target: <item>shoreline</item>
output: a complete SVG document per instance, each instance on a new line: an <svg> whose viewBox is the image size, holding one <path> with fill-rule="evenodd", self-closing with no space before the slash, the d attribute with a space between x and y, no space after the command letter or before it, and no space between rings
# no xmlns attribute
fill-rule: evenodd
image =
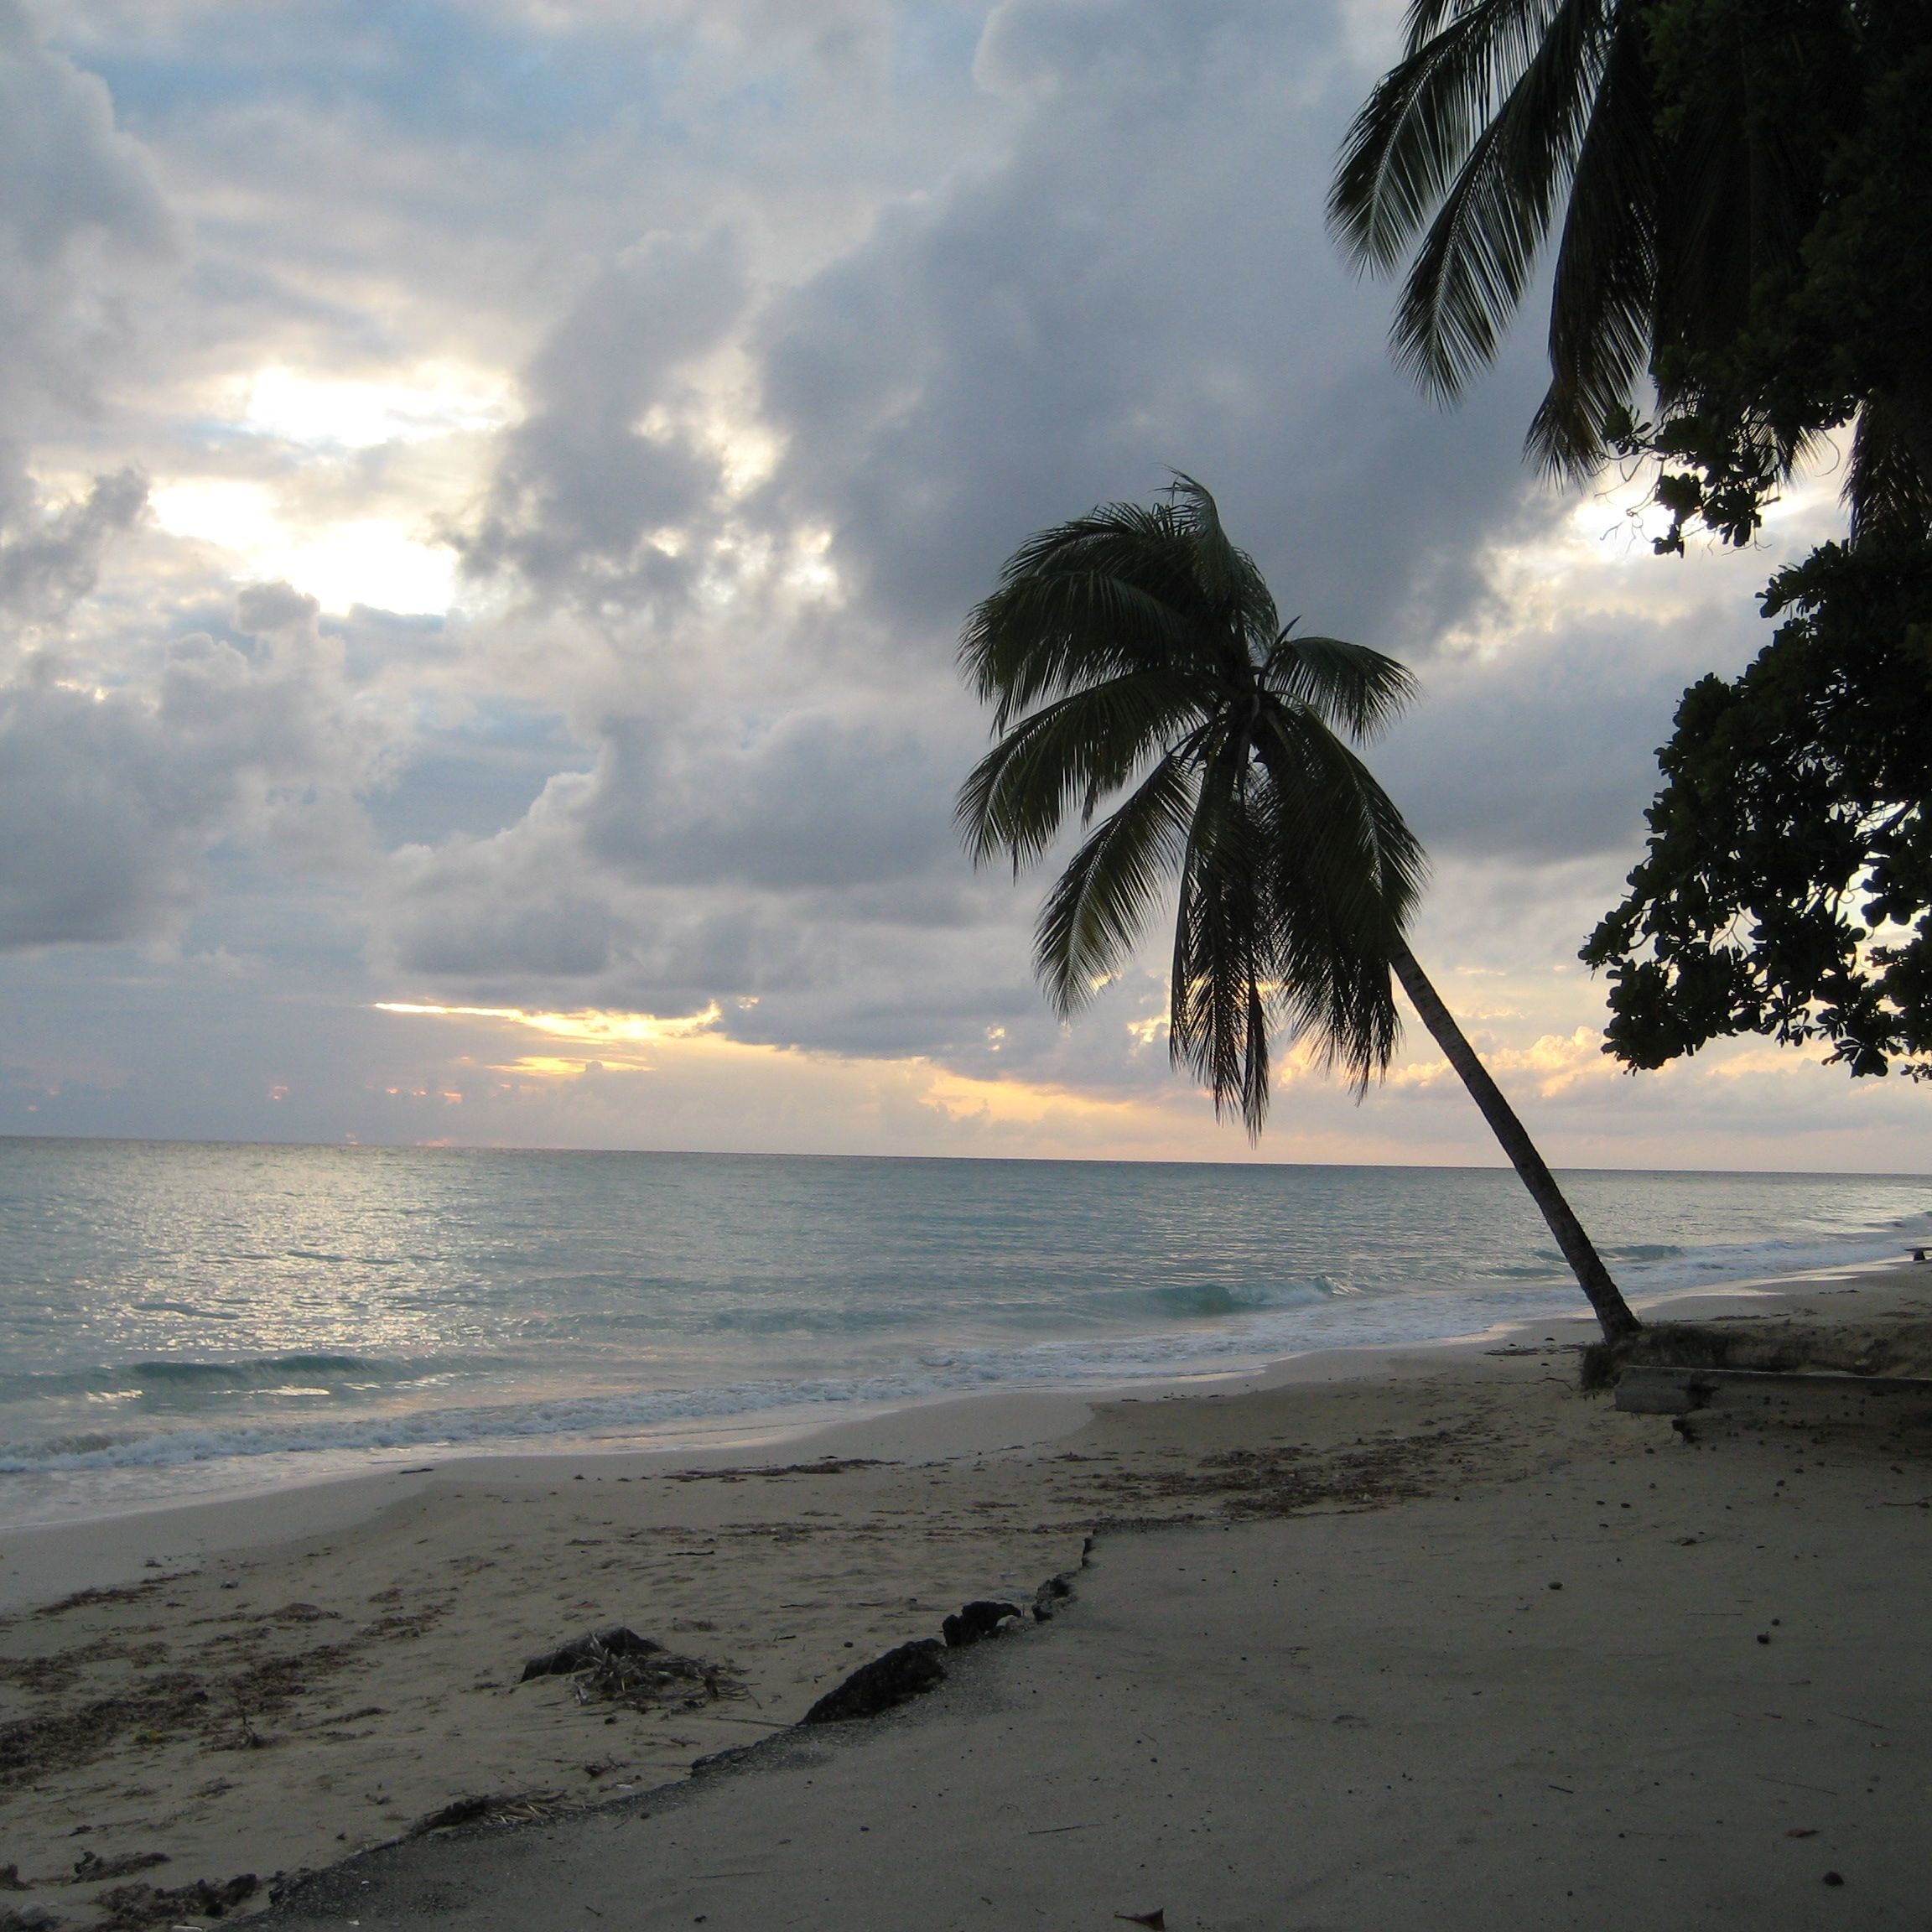
<svg viewBox="0 0 1932 1932"><path fill-rule="evenodd" d="M495 1348L488 1320L531 1313L527 1255L483 1296L461 1337L428 1333L406 1310L389 1327L285 1322L256 1274L211 1254L184 1275L169 1262L153 1295L105 1284L80 1310L72 1343L49 1349L27 1322L5 1406L11 1449L0 1479L0 1536L58 1524L135 1515L474 1456L704 1450L790 1440L844 1420L986 1392L1076 1390L1104 1399L1123 1387L1255 1373L1288 1356L1332 1348L1405 1348L1478 1337L1498 1322L1534 1323L1581 1304L1554 1260L1497 1233L1532 1211L1519 1190L1410 1188L1382 1176L1364 1197L1405 1206L1348 1246L1361 1202L1269 1184L1251 1203L1266 1219L1202 1260L1182 1219L1156 1269L1081 1222L1115 1196L1076 1192L1069 1233L1056 1187L1026 1196L1020 1274L994 1272L990 1327L978 1318L980 1286L932 1263L922 1235L891 1250L881 1309L871 1310L872 1277L853 1314L846 1268L808 1307L799 1333L763 1341L755 1269L744 1308L729 1294L716 1324L682 1287L671 1296L662 1358L630 1308L572 1307L563 1328ZM1645 1174L1602 1204L1613 1223L1635 1231L1620 1264L1633 1304L1893 1260L1921 1224L1932 1234L1932 1177L1871 1176L1846 1192L1843 1176ZM340 1255L312 1242L287 1257L310 1296L331 1296ZM1135 1208L1158 1227L1194 1203L1171 1185ZM949 1214L983 1202L956 1179L934 1199ZM598 1198L623 1228L635 1202ZM867 1211L903 1202L889 1189Z"/></svg>
<svg viewBox="0 0 1932 1932"><path fill-rule="evenodd" d="M859 1663L937 1633L943 1617L979 1598L1027 1603L1044 1578L1078 1568L1094 1537L1130 1600L1161 1571L1167 1538L1367 1537L1383 1555L1367 1564L1338 1546L1332 1571L1291 1569L1353 1616L1393 1614L1388 1593L1422 1523L1442 1526L1442 1577L1516 1553L1540 1572L1579 1509L1661 1507L1629 1472L1691 1481L1748 1574L1753 1550L1803 1521L1783 1482L1790 1447L1757 1443L1739 1452L1779 1470L1748 1498L1763 1525L1729 1518L1737 1475L1680 1447L1665 1418L1628 1415L1576 1391L1575 1348L1595 1331L1587 1312L1445 1346L1301 1355L1249 1374L1077 1395L986 1394L836 1424L750 1460L732 1450L451 1459L432 1467L37 1533L33 1586L13 1576L0 1644L0 1824L29 1897L74 1925L119 1883L163 1888L319 1867L387 1842L466 1794L507 1817L573 1819L686 1778L693 1762L786 1730ZM564 1677L519 1681L525 1658L618 1623L686 1659L708 1691L601 1706ZM1932 1270L1911 1266L1670 1299L1670 1313L1812 1312L1852 1325L1932 1311ZM1882 1540L1923 1539L1920 1515L1870 1493L1918 1496L1923 1477L1847 1452L1819 1535L1865 1523ZM1662 1590L1706 1530L1694 1524L1660 1540L1615 1543L1613 1561ZM1235 1657L1187 1653L1163 1696L1215 1704ZM1822 1627L1834 1579L1784 1557L1772 1580ZM1218 1607L1279 1639L1280 1606L1262 1579ZM1184 1645L1194 1613L1182 1603L1137 1644ZM1903 1598L1888 1611L1900 1644L1914 1628ZM26 1553L17 1535L0 1542L10 1565Z"/></svg>
<svg viewBox="0 0 1932 1932"><path fill-rule="evenodd" d="M164 1498L128 1508L0 1525L0 1617L51 1597L136 1580L143 1569L246 1550L260 1542L338 1532L439 1480L539 1479L577 1465L635 1476L721 1466L771 1452L811 1457L872 1456L918 1459L1031 1449L1078 1429L1098 1408L1114 1403L1208 1398L1308 1383L1376 1379L1411 1358L1426 1361L1481 1352L1487 1346L1552 1332L1571 1342L1596 1340L1597 1323L1587 1310L1501 1322L1464 1334L1410 1342L1313 1348L1244 1367L1103 1384L947 1392L867 1407L831 1419L797 1408L719 1418L709 1442L683 1436L675 1445L481 1450L455 1445L408 1452L408 1462L300 1473L200 1498ZM1745 1301L1764 1305L1872 1278L1932 1276L1932 1265L1866 1259L1794 1277L1761 1277L1631 1298L1640 1313L1670 1319L1700 1319Z"/></svg>

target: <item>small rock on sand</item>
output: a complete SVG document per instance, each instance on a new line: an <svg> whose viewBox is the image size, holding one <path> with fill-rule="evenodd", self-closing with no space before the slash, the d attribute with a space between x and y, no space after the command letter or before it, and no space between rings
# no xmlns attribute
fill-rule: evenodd
<svg viewBox="0 0 1932 1932"><path fill-rule="evenodd" d="M945 1678L939 1640L927 1639L902 1644L862 1666L813 1705L801 1721L804 1724L844 1722L872 1716L932 1689Z"/></svg>
<svg viewBox="0 0 1932 1932"><path fill-rule="evenodd" d="M1003 1624L1008 1620L1019 1620L1021 1613L1009 1602L978 1599L966 1603L958 1613L945 1617L941 1628L947 1648L961 1649L1000 1634Z"/></svg>

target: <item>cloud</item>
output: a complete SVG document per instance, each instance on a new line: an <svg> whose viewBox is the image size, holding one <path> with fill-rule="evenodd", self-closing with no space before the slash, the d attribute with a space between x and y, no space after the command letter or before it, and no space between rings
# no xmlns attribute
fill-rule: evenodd
<svg viewBox="0 0 1932 1932"><path fill-rule="evenodd" d="M1021 536L1107 496L1145 496L1175 465L1197 474L1222 496L1230 523L1313 623L1385 641L1426 641L1480 582L1459 563L1519 515L1526 491L1515 448L1527 371L1510 365L1451 418L1421 408L1382 351L1385 293L1352 286L1322 231L1321 200L1329 158L1360 85L1331 7L1223 1L1183 9L1127 0L1008 0L989 20L978 71L1026 104L1023 127L999 166L961 171L932 195L888 210L865 242L771 307L758 334L767 408L787 451L770 491L773 513L828 525L839 563L900 623L946 636Z"/></svg>
<svg viewBox="0 0 1932 1932"><path fill-rule="evenodd" d="M39 39L17 0L0 0L0 517L16 520L31 508L31 489L20 467L24 447L60 418L95 408L104 366L124 351L132 335L132 299L148 273L172 261L181 238L139 148L117 129L106 88Z"/></svg>
<svg viewBox="0 0 1932 1932"><path fill-rule="evenodd" d="M593 770L554 776L521 821L493 835L408 848L396 856L382 925L387 958L438 988L473 983L525 995L552 978L596 980L595 997L667 1011L688 1010L715 997L756 998L762 1010L740 1028L747 1037L771 1037L770 1024L810 1041L851 996L854 977L877 978L868 1021L834 1022L848 1037L878 1022L880 1004L933 1017L932 990L951 977L919 953L962 950L959 928L973 922L978 898L932 780L932 753L901 721L788 714L761 743L697 728L690 718L608 719Z"/></svg>
<svg viewBox="0 0 1932 1932"><path fill-rule="evenodd" d="M486 839L458 839L436 849L408 846L396 855L392 873L390 911L382 932L387 953L402 971L440 986L482 979L495 984L545 983L600 974L611 963L615 923L610 906L572 882L583 869L573 849L572 809L584 782L571 775L552 779L517 826Z"/></svg>
<svg viewBox="0 0 1932 1932"><path fill-rule="evenodd" d="M735 236L721 229L693 237L653 236L625 251L586 290L538 355L526 378L527 418L506 435L484 517L462 545L466 566L480 575L511 568L537 593L577 591L605 604L631 608L688 580L689 566L680 560L685 525L706 507L720 483L720 456L704 444L697 416L702 399L686 377L689 365L714 350L745 304L745 262ZM653 548L650 539L658 532L675 532L677 542Z"/></svg>
<svg viewBox="0 0 1932 1932"><path fill-rule="evenodd" d="M1494 656L1446 655L1426 666L1416 707L1369 756L1374 768L1433 854L1518 859L1532 865L1600 854L1632 856L1644 837L1643 812L1660 785L1654 750L1666 740L1689 673L1683 626L1623 613L1583 615L1554 635L1530 631ZM1695 633L1711 668L1728 668L1763 641L1751 636L1749 606L1710 613Z"/></svg>
<svg viewBox="0 0 1932 1932"><path fill-rule="evenodd" d="M854 709L790 711L761 731L719 730L724 721L633 718L612 720L604 756L579 807L586 848L606 865L630 877L662 885L739 885L790 894L894 886L940 866L951 870L956 849L943 792L935 787L933 748L904 712L879 705L869 715Z"/></svg>
<svg viewBox="0 0 1932 1932"><path fill-rule="evenodd" d="M1046 880L970 872L949 823L953 791L986 738L951 662L959 620L1025 534L1113 496L1147 497L1177 465L1204 478L1292 615L1403 653L1425 673L1422 702L1373 756L1436 857L1417 949L1514 1078L1540 1082L1572 1145L1625 1158L1628 1083L1584 1077L1602 1003L1573 951L1635 850L1659 744L1681 683L1754 647L1751 561L1613 557L1523 470L1519 443L1543 375L1533 326L1455 413L1434 412L1388 362L1389 289L1352 283L1322 230L1321 197L1337 138L1395 31L1385 8L1311 0L443 0L400 12L357 0L63 0L46 44L0 1L0 601L14 652L0 667L0 943L23 1025L62 1043L0 1094L0 1124L667 1142L667 1120L715 1144L1244 1154L1165 1061L1163 941L1064 1029L1032 984L1030 931ZM432 1005L718 1015L675 1067L505 1072L506 1045L365 1010L395 998ZM1457 1094L1412 1080L1358 1111L1290 1062L1266 1153L1488 1156ZM1872 1148L1846 1101L1819 1146ZM1687 1083L1679 1102L1719 1118L1716 1086ZM1763 1091L1815 1107L1810 1074ZM299 990L306 1018L293 1057L283 1004Z"/></svg>
<svg viewBox="0 0 1932 1932"><path fill-rule="evenodd" d="M147 483L139 472L127 469L96 478L84 499L60 506L34 506L39 514L29 516L0 538L0 612L17 623L36 626L55 623L96 587L107 543L132 527L147 502Z"/></svg>
<svg viewBox="0 0 1932 1932"><path fill-rule="evenodd" d="M1183 461L1223 489L1236 532L1284 566L1284 594L1323 625L1446 622L1489 593L1483 572L1462 560L1490 530L1525 527L1514 433L1481 410L1433 418L1387 366L1378 337L1381 298L1351 288L1320 232L1321 173L1358 84L1330 9L1226 1L1187 11L1127 0L1007 0L989 19L974 70L1020 116L1005 154L884 209L870 233L794 287L766 286L734 230L650 238L594 278L529 366L525 420L505 435L488 506L467 538L470 565L520 582L533 610L566 597L625 642L599 684L579 683L572 725L595 765L553 781L521 824L411 849L394 867L378 922L384 961L432 983L535 995L546 973L663 1011L743 998L725 1024L745 1036L875 1052L921 1049L984 1057L987 1026L1006 1023L1009 1060L1065 1052L1031 993L1026 932L1039 890L970 880L949 822L953 788L984 741L984 722L953 676L950 645L963 613L1025 531L1114 491L1141 495ZM769 480L734 491L721 452L735 434L775 449ZM826 588L808 595L773 562L822 542Z"/></svg>
<svg viewBox="0 0 1932 1932"><path fill-rule="evenodd" d="M147 940L177 932L206 890L204 860L222 840L245 840L315 870L355 839L354 790L369 782L380 745L346 699L340 682L339 651L316 630L314 605L280 586L245 593L236 616L241 643L195 632L169 643L149 678L112 689L71 675L55 652L36 654L0 693L0 949Z"/></svg>

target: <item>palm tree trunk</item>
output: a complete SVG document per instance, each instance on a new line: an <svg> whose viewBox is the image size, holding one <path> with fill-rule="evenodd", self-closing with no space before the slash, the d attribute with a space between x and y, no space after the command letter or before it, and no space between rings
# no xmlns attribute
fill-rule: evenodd
<svg viewBox="0 0 1932 1932"><path fill-rule="evenodd" d="M1606 1339L1614 1341L1636 1333L1641 1327L1519 1119L1407 947L1398 942L1390 958L1394 972L1412 1005L1472 1097L1538 1207L1595 1312Z"/></svg>

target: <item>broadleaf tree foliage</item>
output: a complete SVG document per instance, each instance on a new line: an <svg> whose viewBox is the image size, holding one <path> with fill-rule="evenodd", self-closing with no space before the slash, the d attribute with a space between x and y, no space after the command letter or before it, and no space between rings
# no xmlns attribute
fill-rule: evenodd
<svg viewBox="0 0 1932 1932"><path fill-rule="evenodd" d="M1932 1078L1932 563L1923 545L1901 553L1872 540L1853 547L1829 545L1772 580L1766 614L1789 614L1761 656L1735 682L1709 676L1685 693L1672 740L1659 755L1666 785L1650 809L1649 854L1631 876L1629 897L1600 923L1581 956L1611 977L1608 1048L1633 1067L1654 1067L1722 1036L1754 1032L1788 1043L1820 1040L1852 1074Z"/></svg>

